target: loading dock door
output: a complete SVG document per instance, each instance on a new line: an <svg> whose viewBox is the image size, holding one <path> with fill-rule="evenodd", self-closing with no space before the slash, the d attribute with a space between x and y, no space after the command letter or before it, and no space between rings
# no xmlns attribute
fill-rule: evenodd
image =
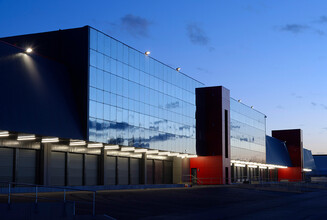
<svg viewBox="0 0 327 220"><path fill-rule="evenodd" d="M140 164L139 163L140 160L136 158L130 158L130 184L139 184L139 175L140 177L139 168Z"/></svg>
<svg viewBox="0 0 327 220"><path fill-rule="evenodd" d="M68 176L67 174L68 180L68 185L71 186L79 186L83 185L83 156L84 155L80 154L69 153L68 156Z"/></svg>
<svg viewBox="0 0 327 220"><path fill-rule="evenodd" d="M65 184L65 153L61 152L51 152L51 170L50 175L51 173L51 179L50 181L51 185L60 186L64 186Z"/></svg>
<svg viewBox="0 0 327 220"><path fill-rule="evenodd" d="M9 182L13 181L13 149L7 148L0 148L0 181L3 182Z"/></svg>
<svg viewBox="0 0 327 220"><path fill-rule="evenodd" d="M129 178L128 175L128 158L119 157L117 158L118 160L117 168L118 174L118 184L121 185L127 185L128 183Z"/></svg>
<svg viewBox="0 0 327 220"><path fill-rule="evenodd" d="M36 150L26 149L17 149L17 159L16 178L16 182L23 183L35 184L36 176L35 178L36 170Z"/></svg>
<svg viewBox="0 0 327 220"><path fill-rule="evenodd" d="M85 185L97 185L98 171L98 156L96 155L85 155Z"/></svg>

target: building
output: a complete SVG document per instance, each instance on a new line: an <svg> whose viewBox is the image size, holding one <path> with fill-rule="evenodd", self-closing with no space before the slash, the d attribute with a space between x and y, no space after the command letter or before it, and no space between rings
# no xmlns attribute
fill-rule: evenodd
<svg viewBox="0 0 327 220"><path fill-rule="evenodd" d="M202 83L183 74L179 68L174 69L150 57L148 52L140 52L105 34L88 26L80 28L10 37L0 39L0 92L4 95L0 109L0 161L4 161L0 167L0 181L9 181L50 185L86 185L183 183L191 180L199 184L221 184L257 178L264 179L273 179L270 170L274 168L286 169L288 165L275 163L267 164L266 136L265 115L231 98L228 89L221 87L205 87ZM284 141L289 137L281 130L272 136ZM289 154L293 164L303 154ZM302 174L301 158L300 164L296 164L298 173ZM288 153L293 147L287 145ZM298 149L302 152L302 143Z"/></svg>

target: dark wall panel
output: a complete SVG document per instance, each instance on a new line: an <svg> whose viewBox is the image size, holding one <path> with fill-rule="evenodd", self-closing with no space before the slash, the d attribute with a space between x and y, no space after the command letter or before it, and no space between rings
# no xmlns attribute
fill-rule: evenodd
<svg viewBox="0 0 327 220"><path fill-rule="evenodd" d="M68 138L81 139L87 139L87 110L88 50L88 27L78 29L27 35L0 39L0 93L8 95L2 97L0 108L0 129L5 130ZM32 46L33 50L32 54L26 54L25 49Z"/></svg>
<svg viewBox="0 0 327 220"><path fill-rule="evenodd" d="M51 185L62 186L66 185L65 184L65 153L63 152L51 152L51 169L50 174L51 176L50 181Z"/></svg>
<svg viewBox="0 0 327 220"><path fill-rule="evenodd" d="M16 178L15 182L26 183L35 184L36 178L36 156L37 152L36 150L22 149L17 149L17 157Z"/></svg>
<svg viewBox="0 0 327 220"><path fill-rule="evenodd" d="M154 171L155 175L154 182L156 184L163 184L163 161L159 160L154 160L155 172Z"/></svg>
<svg viewBox="0 0 327 220"><path fill-rule="evenodd" d="M140 159L134 158L130 158L130 184L136 185L134 184L139 184L140 180Z"/></svg>
<svg viewBox="0 0 327 220"><path fill-rule="evenodd" d="M83 154L79 154L69 153L68 156L68 166L67 170L68 172L67 174L68 182L67 182L69 186L79 185L77 186L83 185Z"/></svg>
<svg viewBox="0 0 327 220"><path fill-rule="evenodd" d="M7 182L9 181L13 181L13 157L14 153L13 149L8 148L4 148L0 147L0 181Z"/></svg>
<svg viewBox="0 0 327 220"><path fill-rule="evenodd" d="M118 185L127 185L129 182L129 174L128 176L129 169L128 162L128 158L118 157L117 159L117 163L118 181Z"/></svg>
<svg viewBox="0 0 327 220"><path fill-rule="evenodd" d="M172 161L164 161L164 183L167 184L172 184Z"/></svg>
<svg viewBox="0 0 327 220"><path fill-rule="evenodd" d="M154 182L154 166L153 162L154 164L153 160L146 160L146 165L147 169L146 167L147 173L147 184L153 184Z"/></svg>
<svg viewBox="0 0 327 220"><path fill-rule="evenodd" d="M85 185L97 185L98 175L98 156L96 155L85 155Z"/></svg>
<svg viewBox="0 0 327 220"><path fill-rule="evenodd" d="M112 185L116 184L116 168L117 158L112 156L107 156L107 158L105 166L105 177L108 179L106 180L108 184Z"/></svg>

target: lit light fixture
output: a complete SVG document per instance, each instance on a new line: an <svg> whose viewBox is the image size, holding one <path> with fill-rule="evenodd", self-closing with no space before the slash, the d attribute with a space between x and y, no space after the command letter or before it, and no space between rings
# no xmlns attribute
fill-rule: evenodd
<svg viewBox="0 0 327 220"><path fill-rule="evenodd" d="M151 155L147 155L148 160L149 159L154 159L165 160L168 158L165 156Z"/></svg>
<svg viewBox="0 0 327 220"><path fill-rule="evenodd" d="M147 55L150 55L150 51L146 51L145 54L145 55L149 56Z"/></svg>
<svg viewBox="0 0 327 220"><path fill-rule="evenodd" d="M255 108L253 107L255 106L251 106L251 109Z"/></svg>
<svg viewBox="0 0 327 220"><path fill-rule="evenodd" d="M237 167L245 167L245 165L243 164L233 164Z"/></svg>
<svg viewBox="0 0 327 220"><path fill-rule="evenodd" d="M267 167L265 166L259 166L260 169L267 169Z"/></svg>
<svg viewBox="0 0 327 220"><path fill-rule="evenodd" d="M0 133L0 137L8 137L9 136L9 132L7 131L3 131L1 132Z"/></svg>
<svg viewBox="0 0 327 220"><path fill-rule="evenodd" d="M168 156L178 156L180 154L178 153L169 153Z"/></svg>
<svg viewBox="0 0 327 220"><path fill-rule="evenodd" d="M237 101L241 103L243 101L240 99Z"/></svg>
<svg viewBox="0 0 327 220"><path fill-rule="evenodd" d="M132 154L128 152L119 152L118 155L121 156L130 156Z"/></svg>
<svg viewBox="0 0 327 220"><path fill-rule="evenodd" d="M175 69L179 72L181 69L182 68L178 67Z"/></svg>
<svg viewBox="0 0 327 220"><path fill-rule="evenodd" d="M187 157L189 155L187 154L180 154L176 157L184 158L183 159Z"/></svg>
<svg viewBox="0 0 327 220"><path fill-rule="evenodd" d="M149 150L145 153L150 154L158 154L160 152L157 150Z"/></svg>
<svg viewBox="0 0 327 220"><path fill-rule="evenodd" d="M68 145L73 146L81 146L86 145L86 142L84 141L70 141L70 144Z"/></svg>
<svg viewBox="0 0 327 220"><path fill-rule="evenodd" d="M171 153L169 152L159 152L158 155L163 156L167 156Z"/></svg>
<svg viewBox="0 0 327 220"><path fill-rule="evenodd" d="M106 150L115 150L119 149L119 145L105 145L104 148Z"/></svg>
<svg viewBox="0 0 327 220"><path fill-rule="evenodd" d="M35 135L24 135L22 136L18 136L17 139L19 141L34 140L36 139Z"/></svg>
<svg viewBox="0 0 327 220"><path fill-rule="evenodd" d="M248 165L249 168L257 168L257 166L253 165Z"/></svg>
<svg viewBox="0 0 327 220"><path fill-rule="evenodd" d="M123 147L122 146L121 151L134 151L135 149L135 147Z"/></svg>
<svg viewBox="0 0 327 220"><path fill-rule="evenodd" d="M34 50L31 48L27 48L26 51L28 53L30 53Z"/></svg>
<svg viewBox="0 0 327 220"><path fill-rule="evenodd" d="M133 152L138 153L144 153L148 151L147 149L135 149L135 151Z"/></svg>
<svg viewBox="0 0 327 220"><path fill-rule="evenodd" d="M313 169L303 168L303 171L306 172L311 172L312 170Z"/></svg>
<svg viewBox="0 0 327 220"><path fill-rule="evenodd" d="M86 146L89 148L99 148L103 147L103 144L101 143L90 143Z"/></svg>
<svg viewBox="0 0 327 220"><path fill-rule="evenodd" d="M188 155L187 158L196 158L198 156L196 155Z"/></svg>
<svg viewBox="0 0 327 220"><path fill-rule="evenodd" d="M42 138L42 141L40 142L45 143L54 143L59 142L59 138Z"/></svg>

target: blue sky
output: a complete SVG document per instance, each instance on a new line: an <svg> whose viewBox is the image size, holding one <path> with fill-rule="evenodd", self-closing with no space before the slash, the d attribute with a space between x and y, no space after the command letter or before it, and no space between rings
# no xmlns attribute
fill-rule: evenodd
<svg viewBox="0 0 327 220"><path fill-rule="evenodd" d="M231 90L231 95L267 115L267 134L271 134L271 130L297 128L303 129L304 146L316 153L327 153L327 54L327 1L292 0L257 1L253 0L197 1L193 0L173 1L168 0L162 1L122 1L99 0L87 1L67 1L60 0L52 1L36 0L30 1L0 0L0 37L70 28L90 25L142 51L150 50L152 56L174 67L181 67L183 72L204 83L208 86L223 85Z"/></svg>

